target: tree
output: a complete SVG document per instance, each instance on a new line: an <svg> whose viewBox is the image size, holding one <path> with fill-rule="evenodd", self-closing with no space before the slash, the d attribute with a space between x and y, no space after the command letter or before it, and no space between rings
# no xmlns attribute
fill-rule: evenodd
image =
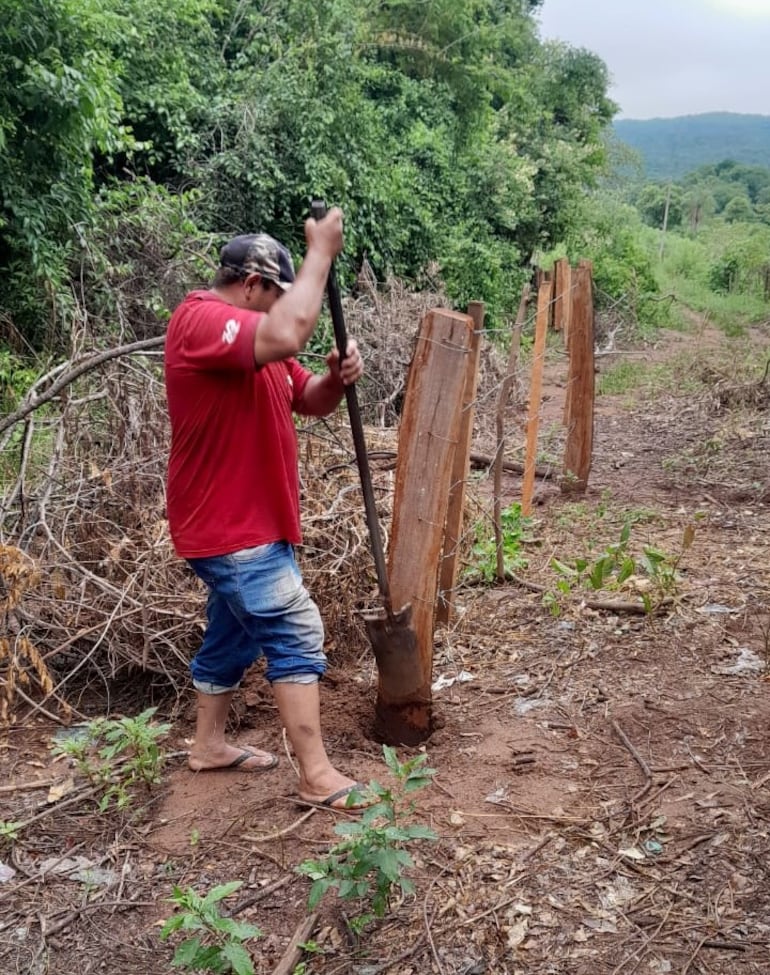
<svg viewBox="0 0 770 975"><path fill-rule="evenodd" d="M741 195L732 198L725 207L723 213L724 219L728 222L733 223L742 221L749 222L753 219L754 215L753 207L747 197Z"/></svg>
<svg viewBox="0 0 770 975"><path fill-rule="evenodd" d="M716 204L713 196L705 186L696 184L693 188L683 193L682 198L683 213L686 218L690 231L694 234L698 232L704 222L714 215L716 208Z"/></svg>
<svg viewBox="0 0 770 975"><path fill-rule="evenodd" d="M604 131L616 107L607 99L607 68L591 53L539 42L533 14L538 0L392 0L290 0L282 5L238 0L121 0L31 0L0 0L9 12L0 28L0 176L2 180L0 255L10 270L0 271L0 296L15 323L35 343L41 320L56 320L70 280L78 274L82 249L111 206L94 208L94 199L131 199L127 220L130 238L139 240L143 206L153 242L159 214L183 224L191 217L213 246L233 233L261 226L301 251L303 220L315 195L342 206L346 214L346 248L340 269L349 280L365 257L380 277L391 271L417 279L430 263L439 262L450 298L461 304L473 296L487 301L489 321L513 303L532 252L564 238L584 193L595 185L606 163ZM173 195L191 191L179 212L153 185ZM140 183L140 193L121 193L124 183ZM29 287L29 268L46 287Z"/></svg>
<svg viewBox="0 0 770 975"><path fill-rule="evenodd" d="M95 0L2 0L0 7L0 268L0 300L7 307L19 306L15 291L30 292L29 280L46 279L55 290L63 283L67 256L72 246L73 228L89 216L94 186L94 153L112 153L131 144L130 134L120 125L121 100L115 82L116 66L108 50L118 31L115 17ZM29 315L38 319L28 326L32 340L43 328L28 300ZM24 310L20 308L20 327L25 327Z"/></svg>
<svg viewBox="0 0 770 975"><path fill-rule="evenodd" d="M645 222L651 226L661 229L665 220L668 229L681 226L684 208L682 192L681 188L676 184L666 185L654 183L645 185L636 197L635 204Z"/></svg>

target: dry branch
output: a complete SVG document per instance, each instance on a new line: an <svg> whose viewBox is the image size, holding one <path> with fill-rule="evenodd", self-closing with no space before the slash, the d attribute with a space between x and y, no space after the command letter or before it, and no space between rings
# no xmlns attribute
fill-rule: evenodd
<svg viewBox="0 0 770 975"><path fill-rule="evenodd" d="M56 370L67 369L43 392L38 394L38 389L51 375L45 376L34 385L26 397L23 405L0 422L0 435L20 421L42 405L56 398L60 392L80 377L113 359L122 356L159 347L165 343L165 335L131 343L89 355L78 362L61 364Z"/></svg>
<svg viewBox="0 0 770 975"><path fill-rule="evenodd" d="M318 920L318 913L314 912L302 921L295 931L286 950L279 963L274 970L273 975L290 975L301 960L303 951L301 945L305 943L312 934Z"/></svg>
<svg viewBox="0 0 770 975"><path fill-rule="evenodd" d="M471 453L470 458L472 465L477 468L492 468L496 461L496 457L477 453ZM502 470L513 473L523 474L524 470L524 463L505 460L501 464ZM553 476L553 470L538 464L535 468L535 473L538 478L547 479Z"/></svg>

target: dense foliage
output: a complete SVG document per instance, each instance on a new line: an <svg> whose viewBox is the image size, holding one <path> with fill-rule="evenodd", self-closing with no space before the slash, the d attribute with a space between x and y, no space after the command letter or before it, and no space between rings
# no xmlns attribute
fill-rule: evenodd
<svg viewBox="0 0 770 975"><path fill-rule="evenodd" d="M347 221L345 267L348 282L365 258L379 277L390 271L417 281L428 267L438 267L454 302L482 299L493 317L514 308L533 253L567 239L587 189L595 184L606 160L602 134L614 113L604 64L590 52L539 42L535 17L540 0L393 0L294 0L278 5L261 0L166 0L0 0L0 302L6 340L19 346L50 347L86 313L109 329L146 331L175 296L163 287L163 265L179 263L174 285L200 275L222 238L254 227L268 229L301 253L303 219L314 195L343 206Z"/></svg>

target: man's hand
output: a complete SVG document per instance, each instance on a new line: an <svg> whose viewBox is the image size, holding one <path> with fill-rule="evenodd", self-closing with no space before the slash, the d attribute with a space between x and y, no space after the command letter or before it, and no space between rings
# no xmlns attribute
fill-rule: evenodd
<svg viewBox="0 0 770 975"><path fill-rule="evenodd" d="M311 375L305 385L301 398L294 405L295 411L301 415L318 416L326 416L334 410L342 400L344 387L356 382L364 374L363 362L355 340L349 340L345 357L340 368L338 349L334 348L326 357L328 368L327 373Z"/></svg>
<svg viewBox="0 0 770 975"><path fill-rule="evenodd" d="M308 247L308 251L315 250L328 259L333 260L342 250L344 245L343 230L343 220L342 211L334 206L319 222L310 217L305 224L305 234Z"/></svg>
<svg viewBox="0 0 770 975"><path fill-rule="evenodd" d="M336 347L326 356L326 362L330 373L337 381L346 386L353 384L363 375L364 369L363 360L355 340L349 339L347 345L345 357L340 367L339 360L339 353Z"/></svg>

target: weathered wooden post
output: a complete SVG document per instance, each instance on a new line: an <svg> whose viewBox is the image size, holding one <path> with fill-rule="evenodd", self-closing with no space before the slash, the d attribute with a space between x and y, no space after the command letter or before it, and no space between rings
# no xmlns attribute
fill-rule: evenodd
<svg viewBox="0 0 770 975"><path fill-rule="evenodd" d="M473 332L467 361L459 436L452 467L448 508L439 576L436 622L448 624L454 608L454 591L456 586L459 564L467 481L470 468L470 451L475 413L475 403L477 390L482 331L484 322L484 305L480 302L471 302L468 307L468 314L473 321Z"/></svg>
<svg viewBox="0 0 770 975"><path fill-rule="evenodd" d="M419 679L399 688L391 677L386 686L379 682L375 714L375 734L387 743L413 745L426 740L432 731L432 672L434 615L440 554L446 522L453 463L460 430L467 361L475 326L470 316L443 310L432 310L423 320L408 378L400 428L388 570L393 606L410 604L419 660Z"/></svg>
<svg viewBox="0 0 770 975"><path fill-rule="evenodd" d="M561 487L562 493L584 492L587 487L592 458L595 388L594 337L594 318L592 276L592 265L590 261L582 261L572 273L573 283L567 395L568 410L566 419L567 431Z"/></svg>

